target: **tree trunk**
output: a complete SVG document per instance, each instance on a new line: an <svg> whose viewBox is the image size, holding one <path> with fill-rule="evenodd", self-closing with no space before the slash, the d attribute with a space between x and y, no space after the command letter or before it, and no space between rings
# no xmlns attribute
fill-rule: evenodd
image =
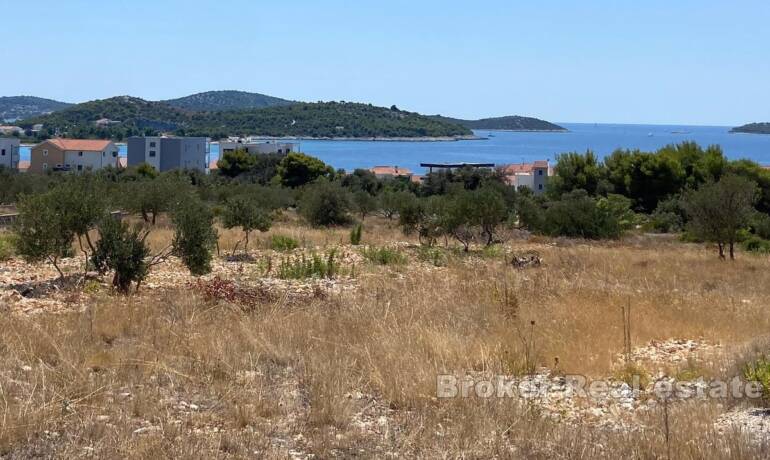
<svg viewBox="0 0 770 460"><path fill-rule="evenodd" d="M729 244L729 252L730 258L731 260L735 260L734 249L734 243L732 240Z"/></svg>
<svg viewBox="0 0 770 460"><path fill-rule="evenodd" d="M49 257L49 260L52 264L59 274L61 280L63 281L64 277L64 275L62 271L59 267L58 265L58 261L56 257Z"/></svg>
<svg viewBox="0 0 770 460"><path fill-rule="evenodd" d="M722 260L725 260L724 247L723 243L719 242L718 245L719 254L719 258Z"/></svg>
<svg viewBox="0 0 770 460"><path fill-rule="evenodd" d="M244 251L247 255L248 253L249 236L250 232L246 231L245 234L245 240Z"/></svg>

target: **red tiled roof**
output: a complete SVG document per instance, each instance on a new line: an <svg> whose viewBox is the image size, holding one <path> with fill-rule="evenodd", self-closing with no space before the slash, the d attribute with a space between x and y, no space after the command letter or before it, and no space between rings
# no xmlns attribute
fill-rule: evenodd
<svg viewBox="0 0 770 460"><path fill-rule="evenodd" d="M375 166L369 170L376 175L381 175L404 176L411 176L412 172L408 169L404 168L400 168L397 166Z"/></svg>
<svg viewBox="0 0 770 460"><path fill-rule="evenodd" d="M547 160L538 160L532 163L510 164L503 166L503 171L507 174L527 173L531 173L535 168L548 168L549 164Z"/></svg>
<svg viewBox="0 0 770 460"><path fill-rule="evenodd" d="M106 140L93 140L71 139L56 138L54 139L50 139L46 142L52 143L63 150L70 151L97 151L101 152L107 148L112 141Z"/></svg>

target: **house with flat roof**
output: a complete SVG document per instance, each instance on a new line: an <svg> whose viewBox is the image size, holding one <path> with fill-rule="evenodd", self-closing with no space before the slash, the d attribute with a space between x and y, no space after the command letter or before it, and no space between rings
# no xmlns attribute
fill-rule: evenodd
<svg viewBox="0 0 770 460"><path fill-rule="evenodd" d="M150 165L161 172L177 169L196 169L205 172L207 168L209 151L207 138L201 137L185 137L166 136L162 137L132 137L127 140L127 166L136 166L145 162Z"/></svg>
<svg viewBox="0 0 770 460"><path fill-rule="evenodd" d="M286 154L297 151L297 144L272 141L264 141L260 142L248 141L219 141L220 158L226 153L233 152L237 150L245 151L252 155L263 154Z"/></svg>
<svg viewBox="0 0 770 460"><path fill-rule="evenodd" d="M97 170L109 166L118 167L119 148L110 140L90 140L55 138L41 142L31 149L29 172L41 174L51 171L66 171L81 172L89 170Z"/></svg>
<svg viewBox="0 0 770 460"><path fill-rule="evenodd" d="M508 164L501 168L504 174L507 183L517 188L523 187L527 187L534 191L536 195L544 192L548 182L548 178L552 173L547 160L540 160L532 163Z"/></svg>
<svg viewBox="0 0 770 460"><path fill-rule="evenodd" d="M17 138L0 138L0 167L17 170L18 168L18 164L20 160L20 140Z"/></svg>

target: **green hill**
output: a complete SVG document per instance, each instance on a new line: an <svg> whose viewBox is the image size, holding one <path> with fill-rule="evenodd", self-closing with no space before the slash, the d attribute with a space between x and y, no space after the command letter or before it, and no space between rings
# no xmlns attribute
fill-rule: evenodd
<svg viewBox="0 0 770 460"><path fill-rule="evenodd" d="M752 123L748 124L738 127L733 128L730 132L735 133L740 133L763 134L770 134L770 122L763 122L761 123Z"/></svg>
<svg viewBox="0 0 770 460"><path fill-rule="evenodd" d="M207 112L190 112L159 102L151 102L127 96L121 96L108 99L87 102L47 115L19 121L20 126L27 127L39 123L45 126L39 137L58 135L82 138L108 138L120 140L133 135L154 135L162 132L183 135L209 136L216 139L236 135L243 136L248 135L286 137L328 137L351 138L360 137L407 138L430 137L456 137L473 135L468 128L414 113L362 104L337 102L317 103L301 103L250 110Z"/></svg>
<svg viewBox="0 0 770 460"><path fill-rule="evenodd" d="M547 121L531 117L513 116L508 116L475 120L467 120L445 117L437 115L432 117L445 122L459 124L470 129L489 130L535 131L567 131L565 128Z"/></svg>
<svg viewBox="0 0 770 460"><path fill-rule="evenodd" d="M177 108L190 111L224 111L254 109L293 104L295 102L258 93L252 93L240 91L209 91L175 99L160 101Z"/></svg>
<svg viewBox="0 0 770 460"><path fill-rule="evenodd" d="M71 106L71 104L44 98L29 96L12 96L10 97L0 97L0 121L7 120L13 120L33 117L50 113Z"/></svg>

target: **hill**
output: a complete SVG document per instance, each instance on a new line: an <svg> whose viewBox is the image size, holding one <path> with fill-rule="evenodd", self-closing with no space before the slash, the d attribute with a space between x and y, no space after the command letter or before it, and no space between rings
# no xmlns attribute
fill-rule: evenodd
<svg viewBox="0 0 770 460"><path fill-rule="evenodd" d="M275 106L289 105L295 102L258 93L252 93L240 91L209 91L175 99L160 101L170 106L185 110L198 112L203 111L224 111L263 108Z"/></svg>
<svg viewBox="0 0 770 460"><path fill-rule="evenodd" d="M109 138L120 140L139 134L152 135L164 132L182 135L208 136L216 139L236 135L242 136L249 135L282 137L353 138L380 137L384 138L455 137L473 135L468 128L414 113L362 104L337 102L317 103L301 103L257 109L234 111L204 112L190 112L173 107L161 102L152 102L127 96L123 96L79 104L48 115L22 120L19 124L25 128L40 122L45 126L40 137L50 136L55 134L85 138Z"/></svg>
<svg viewBox="0 0 770 460"><path fill-rule="evenodd" d="M523 131L567 131L565 128L547 121L531 117L513 116L508 116L475 120L466 120L440 116L436 114L433 118L449 123L459 124L470 129L502 130Z"/></svg>
<svg viewBox="0 0 770 460"><path fill-rule="evenodd" d="M0 97L0 121L7 120L11 121L13 120L33 117L50 113L71 106L71 104L49 99L30 96L13 96L9 97Z"/></svg>
<svg viewBox="0 0 770 460"><path fill-rule="evenodd" d="M763 122L761 123L752 123L731 129L730 132L735 133L740 133L763 134L770 134L770 122Z"/></svg>

